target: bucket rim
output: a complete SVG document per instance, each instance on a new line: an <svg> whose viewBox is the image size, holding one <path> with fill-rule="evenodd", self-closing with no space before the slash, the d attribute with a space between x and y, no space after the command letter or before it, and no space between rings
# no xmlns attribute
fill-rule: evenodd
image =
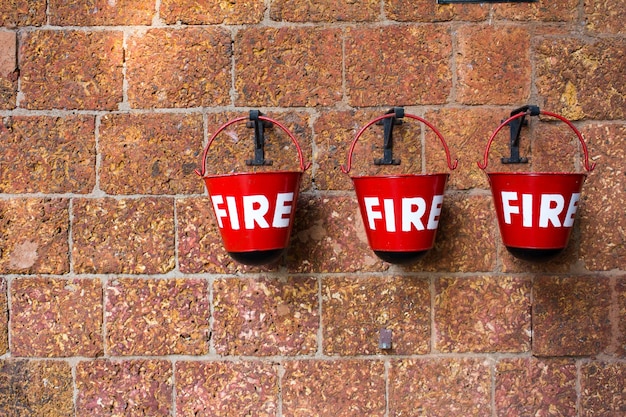
<svg viewBox="0 0 626 417"><path fill-rule="evenodd" d="M426 173L424 174L400 174L378 175L351 175L350 178L354 180L355 179L395 179L412 178L435 177L439 177L444 176L448 178L450 177L450 173Z"/></svg>
<svg viewBox="0 0 626 417"><path fill-rule="evenodd" d="M302 171L295 171L282 170L278 171L260 171L252 172L254 171L237 172L221 174L214 174L206 175L202 176L203 179L224 178L229 177L242 177L256 175L263 175L267 176L284 175L288 174L301 176L305 173Z"/></svg>
<svg viewBox="0 0 626 417"><path fill-rule="evenodd" d="M503 172L499 171L497 172L486 172L486 175L491 176L524 176L528 177L551 176L568 176L587 177L589 173L585 172L525 172Z"/></svg>

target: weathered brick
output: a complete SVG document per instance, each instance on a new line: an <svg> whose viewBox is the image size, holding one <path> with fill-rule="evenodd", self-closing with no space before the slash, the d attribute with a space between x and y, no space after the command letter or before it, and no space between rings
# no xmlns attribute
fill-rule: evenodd
<svg viewBox="0 0 626 417"><path fill-rule="evenodd" d="M535 3L501 4L493 5L494 17L498 19L505 19L517 21L531 21L554 22L576 22L578 18L578 0L569 0L557 2L553 2L548 0L540 0Z"/></svg>
<svg viewBox="0 0 626 417"><path fill-rule="evenodd" d="M235 86L237 94L236 104L242 106L281 106L285 107L304 106L330 106L342 100L341 56L342 52L341 33L339 29L332 29L305 27L284 27L280 28L264 27L245 29L238 32L235 41L235 71L237 75Z"/></svg>
<svg viewBox="0 0 626 417"><path fill-rule="evenodd" d="M580 256L588 270L607 270L623 267L626 256L626 219L624 215L624 207L626 207L626 179L623 169L623 165L626 158L626 124L594 124L583 127L582 131L590 149L590 155L597 163L595 170L589 174L583 187L579 213L580 223Z"/></svg>
<svg viewBox="0 0 626 417"><path fill-rule="evenodd" d="M69 222L68 199L47 199L29 198L27 199L13 199L0 201L0 235L4 238L0 242L0 269L1 273L54 274L63 274L69 271L69 253L68 234Z"/></svg>
<svg viewBox="0 0 626 417"><path fill-rule="evenodd" d="M581 368L581 395L580 415L585 417L600 416L616 416L623 415L626 410L626 364L619 362L614 363L598 361L594 361L583 364Z"/></svg>
<svg viewBox="0 0 626 417"><path fill-rule="evenodd" d="M307 277L279 279L255 279L251 278L223 279L216 280L213 287L214 300L213 333L215 347L217 352L224 355L252 355L261 356L313 354L317 349L317 333L319 325L317 287L317 280Z"/></svg>
<svg viewBox="0 0 626 417"><path fill-rule="evenodd" d="M128 417L155 416L171 416L172 398L172 367L171 362L163 360L131 360L123 361L97 360L79 362L76 368L76 388L78 392L76 400L76 415L103 416L122 415Z"/></svg>
<svg viewBox="0 0 626 417"><path fill-rule="evenodd" d="M160 16L166 23L171 24L179 22L187 24L231 24L235 25L252 24L260 22L264 17L265 4L263 0L257 0L242 2L223 1L201 2L194 0L162 0L160 6Z"/></svg>
<svg viewBox="0 0 626 417"><path fill-rule="evenodd" d="M178 362L176 368L176 410L178 416L191 417L202 415L221 417L252 415L260 417L272 417L276 415L279 401L278 375L274 365L268 362L255 361L251 362Z"/></svg>
<svg viewBox="0 0 626 417"><path fill-rule="evenodd" d="M150 25L155 12L154 3L149 1L119 0L94 0L86 2L81 0L49 0L49 16L51 25L88 26L115 25Z"/></svg>
<svg viewBox="0 0 626 417"><path fill-rule="evenodd" d="M17 56L16 49L17 47L16 32L0 30L0 109L11 109L15 107L16 103L17 89L18 85L17 80L18 76L17 67Z"/></svg>
<svg viewBox="0 0 626 417"><path fill-rule="evenodd" d="M108 353L115 356L134 355L154 355L158 356L179 354L188 355L208 354L209 320L209 311L208 289L206 281L195 279L129 279L121 278L109 283L106 292L107 296L106 305L107 343Z"/></svg>
<svg viewBox="0 0 626 417"><path fill-rule="evenodd" d="M459 20L464 21L478 21L485 20L489 15L490 8L488 4L438 4L429 0L385 0L385 13L387 18L398 21L407 22L430 22L453 21Z"/></svg>
<svg viewBox="0 0 626 417"><path fill-rule="evenodd" d="M123 35L121 31L41 30L23 33L19 55L21 82L21 91L23 95L20 106L30 109L47 109L51 108L72 109L114 110L122 100L122 87Z"/></svg>
<svg viewBox="0 0 626 417"><path fill-rule="evenodd" d="M540 277L535 280L533 287L533 354L537 356L570 356L593 355L601 353L606 349L610 342L611 328L609 317L609 312L611 296L608 279L597 277L579 277L570 278L554 277Z"/></svg>
<svg viewBox="0 0 626 417"><path fill-rule="evenodd" d="M86 193L91 192L95 184L96 151L94 130L95 122L93 117L87 116L52 117L44 116L14 116L0 123L0 191L7 193Z"/></svg>
<svg viewBox="0 0 626 417"><path fill-rule="evenodd" d="M614 333L614 353L621 357L626 357L626 275L616 282L615 286L615 290L617 297L617 305L613 307L617 312L618 332ZM617 320L614 317L613 320Z"/></svg>
<svg viewBox="0 0 626 417"><path fill-rule="evenodd" d="M95 357L103 354L102 325L102 290L100 281L96 279L19 278L13 281L11 288L11 353L15 356L62 357L77 356Z"/></svg>
<svg viewBox="0 0 626 417"><path fill-rule="evenodd" d="M597 0L584 3L584 8L586 29L593 34L607 33L612 34L620 34L622 35L626 33L623 22L626 20L626 11L623 2L618 2L606 0Z"/></svg>
<svg viewBox="0 0 626 417"><path fill-rule="evenodd" d="M0 26L5 27L38 26L45 24L46 20L46 14L47 0L4 0L0 5Z"/></svg>
<svg viewBox="0 0 626 417"><path fill-rule="evenodd" d="M190 27L182 29L153 29L130 36L126 55L128 87L128 98L130 106L134 108L147 108L216 106L230 104L231 64L231 40L228 32L220 28L205 28Z"/></svg>
<svg viewBox="0 0 626 417"><path fill-rule="evenodd" d="M36 417L65 417L74 415L73 398L72 369L68 363L60 361L38 361L12 360L0 360L0 409L4 416L13 417L29 416Z"/></svg>
<svg viewBox="0 0 626 417"><path fill-rule="evenodd" d="M202 183L194 172L200 159L203 136L203 124L201 115L157 114L118 114L103 116L100 127L99 147L102 158L100 166L100 188L109 194L164 194L201 193L203 189Z"/></svg>
<svg viewBox="0 0 626 417"><path fill-rule="evenodd" d="M9 320L8 312L7 289L7 282L4 278L0 278L0 355L4 355L9 349L8 342L8 318Z"/></svg>
<svg viewBox="0 0 626 417"><path fill-rule="evenodd" d="M296 22L337 22L352 21L361 22L378 20L380 13L380 2L376 0L357 0L349 2L345 2L336 0L325 0L314 2L294 2L287 0L275 0L271 3L270 16L273 20Z"/></svg>
<svg viewBox="0 0 626 417"><path fill-rule="evenodd" d="M350 28L346 29L345 54L345 68L346 88L349 104L353 106L375 106L383 104L394 105L440 104L447 102L452 86L452 76L449 65L452 48L451 37L448 28L436 25L414 26L405 26L395 25L382 28Z"/></svg>
<svg viewBox="0 0 626 417"><path fill-rule="evenodd" d="M514 358L516 359L504 359L497 363L496 370L495 404L497 416L573 416L577 414L576 407L577 396L576 389L576 365L573 360L561 359Z"/></svg>
<svg viewBox="0 0 626 417"><path fill-rule="evenodd" d="M600 39L593 41L587 41L571 38L549 38L538 43L535 49L536 83L539 97L544 103L544 109L561 114L571 120L587 118L604 119L620 119L626 116L626 98L619 92L626 91L626 78L618 75L626 73L626 59L624 55L626 48L626 41L618 39Z"/></svg>
<svg viewBox="0 0 626 417"><path fill-rule="evenodd" d="M430 350L430 294L428 281L412 277L352 277L348 278L334 277L323 280L322 284L323 310L323 352L328 355L373 355L387 352L379 349L379 329L392 329L392 347L391 354L424 354Z"/></svg>
<svg viewBox="0 0 626 417"><path fill-rule="evenodd" d="M413 415L464 416L480 416L491 415L490 395L491 391L491 379L490 362L478 359L435 358L437 359L413 359L392 361L389 373L389 416Z"/></svg>
<svg viewBox="0 0 626 417"><path fill-rule="evenodd" d="M503 104L520 103L525 104L529 97L531 84L530 36L527 30L521 27L513 26L468 26L460 27L457 34L458 42L458 51L456 57L456 64L458 81L457 92L457 101L464 104Z"/></svg>
<svg viewBox="0 0 626 417"><path fill-rule="evenodd" d="M364 416L381 417L385 415L385 392L384 367L382 362L369 360L365 361L352 360L340 361L327 361L305 360L285 362L285 373L282 380L283 392L283 417L300 417L333 415L345 417L357 417Z"/></svg>
<svg viewBox="0 0 626 417"><path fill-rule="evenodd" d="M435 281L434 323L436 327L435 349L445 352L525 352L530 350L531 340L531 303L530 299L531 283L526 278L498 277L442 278Z"/></svg>
<svg viewBox="0 0 626 417"><path fill-rule="evenodd" d="M73 243L72 252L76 273L120 273L145 274L164 273L173 269L175 264L174 237L173 200L164 198L120 199L103 198L99 199L74 199L73 210Z"/></svg>

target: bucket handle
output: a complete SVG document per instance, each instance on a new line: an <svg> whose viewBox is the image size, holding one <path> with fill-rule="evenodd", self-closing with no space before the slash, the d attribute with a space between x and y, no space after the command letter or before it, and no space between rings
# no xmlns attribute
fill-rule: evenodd
<svg viewBox="0 0 626 417"><path fill-rule="evenodd" d="M581 144L584 155L584 166L586 171L590 172L595 169L596 163L589 163L589 158L587 146L581 133L573 124L573 123L561 115L547 111L541 110L539 114L556 118L568 125L574 132L577 136ZM530 114L530 110L516 114L503 121L501 124L492 134L487 144L484 155L484 158L482 162L477 162L480 169L485 170L488 164L488 156L491 145L497 134L507 125L512 121ZM536 113L531 114L535 115Z"/></svg>
<svg viewBox="0 0 626 417"><path fill-rule="evenodd" d="M210 138L204 150L202 158L202 167L201 171L196 169L195 173L201 177L204 177L206 173L206 161L209 149L211 145L217 136L228 127L236 123L248 120L250 118L246 116L242 116L231 120L219 127L217 131ZM303 172L310 168L311 162L305 165L301 148L297 140L291 132L282 124L278 121L265 116L259 115L257 120L269 122L276 125L288 135L296 147L299 159L300 170Z"/></svg>
<svg viewBox="0 0 626 417"><path fill-rule="evenodd" d="M341 168L342 172L346 174L350 173L352 162L352 156L357 142L360 137L365 131L368 128L372 125L384 119L395 117L395 113L391 112L377 117L368 122L366 125L361 128L353 140L350 147L348 154L347 166L342 164ZM431 129L438 137L442 144L446 154L447 164L450 170L456 169L458 165L458 160L456 159L452 161L447 143L440 132L428 121L418 116L410 114L404 114L404 116L421 122Z"/></svg>

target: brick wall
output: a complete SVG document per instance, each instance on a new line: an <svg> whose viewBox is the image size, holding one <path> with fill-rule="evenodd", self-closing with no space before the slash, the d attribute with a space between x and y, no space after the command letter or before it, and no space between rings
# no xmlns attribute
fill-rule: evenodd
<svg viewBox="0 0 626 417"><path fill-rule="evenodd" d="M625 0L541 0L534 4L438 6L434 0L207 1L177 0L2 0L0 7L0 415L17 416L619 416L626 414L626 179L624 172L626 141ZM532 102L572 119L585 136L597 168L587 179L569 247L553 261L539 265L509 256L500 239L486 175L476 166L490 133L513 108ZM351 182L339 169L358 128L395 104L429 120L442 131L460 165L450 176L435 247L417 264L402 267L381 262L368 247ZM286 124L297 137L312 167L305 174L288 251L277 265L250 267L233 262L224 250L202 181L194 174L204 145L217 126L256 107ZM532 170L575 170L581 167L576 137L563 124L535 121L521 143ZM396 149L404 164L380 172L447 171L440 146L430 131L409 122L396 130ZM251 151L251 130L239 125L219 136L209 169L225 172L238 168ZM378 172L368 162L381 151L381 128L372 127L355 153L355 172ZM278 168L294 166L294 150L277 131L268 132L268 154ZM393 350L378 349L380 328L393 330ZM492 149L492 167L507 150L505 134Z"/></svg>

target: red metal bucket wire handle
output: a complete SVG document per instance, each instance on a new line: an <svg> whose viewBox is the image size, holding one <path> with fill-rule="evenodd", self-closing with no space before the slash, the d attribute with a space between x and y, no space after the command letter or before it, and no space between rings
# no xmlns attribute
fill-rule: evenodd
<svg viewBox="0 0 626 417"><path fill-rule="evenodd" d="M582 135L579 130L575 127L571 121L560 115L548 111L540 110L540 114L556 118L568 125L574 132L577 136L581 144L584 155L584 166L586 171L590 172L594 170L596 163L589 164L589 158L587 146ZM487 144L484 155L484 158L482 162L477 162L480 169L485 170L488 164L488 156L491 145L497 134L507 125L512 121L516 119L530 114L530 110L526 112L521 112L514 115L505 120L492 134Z"/></svg>
<svg viewBox="0 0 626 417"><path fill-rule="evenodd" d="M206 173L206 161L209 149L211 145L217 136L228 127L236 123L249 120L249 116L242 116L229 121L218 128L218 129L210 138L204 150L202 158L202 171L195 170L196 174L202 177L204 177ZM282 124L278 121L265 116L259 116L258 119L262 121L266 121L276 125L288 135L296 147L299 159L300 170L303 172L310 168L311 162L305 165L304 163L302 151L298 142L294 135Z"/></svg>
<svg viewBox="0 0 626 417"><path fill-rule="evenodd" d="M394 117L394 113L388 113L373 119L360 129L351 144L348 155L347 167L343 165L341 167L342 173L348 174L351 169L353 152L357 142L360 137L365 131L368 128L372 125L386 118ZM418 116L410 114L404 114L404 116L421 122L431 129L438 137L442 144L446 154L447 164L450 170L455 170L458 165L458 160L456 159L452 162L448 146L442 134L428 121Z"/></svg>

